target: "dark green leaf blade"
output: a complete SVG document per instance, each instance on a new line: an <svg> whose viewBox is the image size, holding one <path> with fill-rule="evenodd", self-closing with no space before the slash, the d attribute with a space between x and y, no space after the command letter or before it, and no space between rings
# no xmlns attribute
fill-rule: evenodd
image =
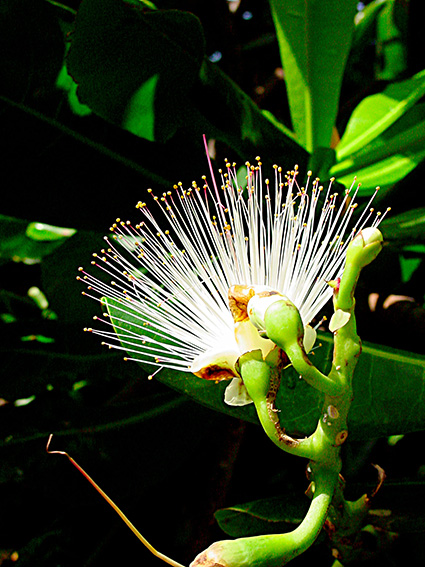
<svg viewBox="0 0 425 567"><path fill-rule="evenodd" d="M255 156L260 155L262 163L267 170L275 164L280 165L284 168L291 168L296 164L305 172L310 154L296 141L293 133L286 127L275 119L271 113L262 111L244 91L218 67L205 58L201 68L196 99L192 105L188 107L187 121L191 124L192 135L200 139L203 133L229 145L244 163L247 159L251 160Z"/></svg>
<svg viewBox="0 0 425 567"><path fill-rule="evenodd" d="M29 222L21 219L0 215L0 259L5 260L23 261L27 263L39 262L42 258L50 254L76 232L74 229L58 227L35 222Z"/></svg>
<svg viewBox="0 0 425 567"><path fill-rule="evenodd" d="M214 515L221 529L227 534L233 537L245 537L263 534L268 534L283 533L291 531L297 527L304 517L309 505L308 499L301 499L296 496L291 498L291 494L286 494L281 496L250 502L240 505L218 510Z"/></svg>
<svg viewBox="0 0 425 567"><path fill-rule="evenodd" d="M391 216L385 219L379 227L384 236L384 239L391 244L396 244L400 246L404 245L411 246L419 242L424 242L425 238L425 208L415 208L395 216Z"/></svg>
<svg viewBox="0 0 425 567"><path fill-rule="evenodd" d="M80 87L77 92L81 101L105 119L149 139L163 142L170 138L183 123L184 115L182 111L189 93L198 75L204 52L204 39L200 21L192 14L178 10L148 11L137 4L111 0L84 0L79 9L67 64L69 72ZM154 93L150 93L143 108L140 99L140 88L154 77L158 77ZM142 123L148 118L150 126L145 129Z"/></svg>
<svg viewBox="0 0 425 567"><path fill-rule="evenodd" d="M343 160L355 154L376 138L392 125L402 116L419 100L425 95L425 70L406 80L388 85L382 92L365 98L354 110L343 136L337 147L337 164Z"/></svg>

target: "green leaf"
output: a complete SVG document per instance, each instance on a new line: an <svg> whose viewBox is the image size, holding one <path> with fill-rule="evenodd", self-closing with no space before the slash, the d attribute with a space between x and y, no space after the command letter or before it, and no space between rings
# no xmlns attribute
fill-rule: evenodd
<svg viewBox="0 0 425 567"><path fill-rule="evenodd" d="M399 245L408 245L410 246L416 242L424 242L425 238L425 208L419 208L410 210L395 216L391 216L385 219L380 226L380 229L384 236L385 240L391 243L395 242Z"/></svg>
<svg viewBox="0 0 425 567"><path fill-rule="evenodd" d="M285 168L290 168L297 164L304 170L307 166L309 156L305 149L295 141L293 133L276 119L272 114L260 110L250 97L216 65L205 58L201 68L196 99L193 107L188 108L187 122L190 126L193 135L200 139L204 133L213 138L225 142L244 162L259 154L265 169L277 164Z"/></svg>
<svg viewBox="0 0 425 567"><path fill-rule="evenodd" d="M76 233L76 229L59 227L37 222L32 222L27 225L26 231L26 236L31 239L35 241L47 242L58 241L68 238L72 236Z"/></svg>
<svg viewBox="0 0 425 567"><path fill-rule="evenodd" d="M82 117L87 116L91 114L91 109L87 105L81 104L78 99L77 92L77 85L69 74L65 65L64 64L57 78L56 83L56 87L61 90L67 92L69 105L73 113L77 115Z"/></svg>
<svg viewBox="0 0 425 567"><path fill-rule="evenodd" d="M373 0L371 3L364 6L363 10L358 13L355 18L355 27L352 42L352 51L359 52L367 44L375 38L375 32L377 20L381 12L386 5L386 1L378 0Z"/></svg>
<svg viewBox="0 0 425 567"><path fill-rule="evenodd" d="M366 439L410 432L425 429L425 357L420 355L390 348L385 346L363 343L363 349L354 375L354 399L349 413L348 428L352 439ZM323 338L331 348L333 340L328 336Z"/></svg>
<svg viewBox="0 0 425 567"><path fill-rule="evenodd" d="M227 144L243 162L260 154L264 165L278 163L284 167L293 167L296 163L302 168L307 166L308 154L294 139L294 134L268 114L263 114L256 104L224 73L203 55L204 46L202 32L199 22L193 15L176 10L148 12L142 11L138 2L131 6L121 0L84 0L79 10L67 63L68 71L79 85L77 93L81 101L89 106L96 114L146 140L164 142L175 134L184 138L186 147L202 148L202 134ZM285 155L285 164L280 162Z"/></svg>
<svg viewBox="0 0 425 567"><path fill-rule="evenodd" d="M144 9L141 3L127 3L121 0L84 0L79 8L67 63L69 72L79 85L77 93L81 101L102 117L139 135L163 142L170 138L184 122L184 111L190 91L198 75L204 52L204 38L200 22L193 14L176 10L152 11Z"/></svg>
<svg viewBox="0 0 425 567"><path fill-rule="evenodd" d="M57 247L61 245L76 232L74 229L63 228L34 222L29 223L23 220L0 215L0 259L20 261L27 263L33 263L38 262L44 257L53 252Z"/></svg>
<svg viewBox="0 0 425 567"><path fill-rule="evenodd" d="M354 173L361 183L360 195L368 195L372 194L376 186L380 186L384 191L411 172L425 157L425 104L419 104L406 110L405 114L369 143L351 156L335 164L330 170L330 174L337 177L338 181L346 185L351 184Z"/></svg>
<svg viewBox="0 0 425 567"><path fill-rule="evenodd" d="M357 172L362 168L375 164L391 156L397 156L420 155L424 148L425 136L425 104L420 104L410 109L399 119L370 143L348 158L341 161L331 168L331 174L335 176L345 175L352 172Z"/></svg>
<svg viewBox="0 0 425 567"><path fill-rule="evenodd" d="M230 507L216 511L214 515L220 528L227 534L233 537L245 537L263 534L285 533L293 530L300 524L306 513L309 503L308 499L302 499L293 493L276 497L249 502L241 505Z"/></svg>
<svg viewBox="0 0 425 567"><path fill-rule="evenodd" d="M132 97L127 107L123 123L124 128L136 135L151 141L155 141L155 111L154 107L155 99L155 94L159 77L158 75L154 75L143 84Z"/></svg>
<svg viewBox="0 0 425 567"><path fill-rule="evenodd" d="M425 259L425 244L415 244L417 245L407 246L403 249L403 253L399 255L399 259L401 272L401 279L403 283L409 282L415 272L419 267Z"/></svg>
<svg viewBox="0 0 425 567"><path fill-rule="evenodd" d="M399 2L395 0L387 0L383 9L379 14L377 21L377 36L376 40L377 52L380 56L380 68L377 72L376 75L379 80L394 80L404 72L407 66L406 57L406 47L401 33L396 23L397 13L398 10L398 18L404 18L406 29L407 25L408 10L401 6Z"/></svg>
<svg viewBox="0 0 425 567"><path fill-rule="evenodd" d="M357 179L361 184L359 191L359 196L371 196L377 187L380 187L382 194L394 185L398 181L415 169L417 165L425 159L425 149L416 151L410 152L406 152L406 155L399 154L391 156L372 165L356 170ZM350 186L353 181L354 175L354 171L353 174L338 176L337 180L345 186ZM333 167L330 171L332 175Z"/></svg>
<svg viewBox="0 0 425 567"><path fill-rule="evenodd" d="M305 516L309 503L307 499L301 499L295 494L285 494L279 496L246 503L218 510L214 515L220 528L228 535L232 537L246 537L264 534L284 533L295 529ZM385 482L378 495L373 501L373 506L364 522L381 528L399 533L423 533L425 529L425 515L422 504L425 490L424 482L409 482L397 483ZM371 491L370 487L350 485L350 491L356 498L360 495Z"/></svg>
<svg viewBox="0 0 425 567"><path fill-rule="evenodd" d="M376 138L399 119L410 108L425 95L425 71L421 71L408 80L392 84L386 87L383 92L365 98L356 108L351 116L346 129L336 149L337 156L337 163L353 155Z"/></svg>
<svg viewBox="0 0 425 567"><path fill-rule="evenodd" d="M367 439L425 429L425 357L385 347L365 344L357 366L354 381L354 400L349 416L350 439ZM292 367L284 370L276 404L281 410L281 424L292 434L302 436L312 433L320 416L323 396L298 377ZM155 376L162 382L211 408L248 421L257 422L253 405L237 408L227 406L224 402L224 390L228 383L217 384L200 379L187 372L178 372L165 369ZM329 335L320 335L322 346L315 351L315 355L312 359L315 365L325 372L329 371L332 359L333 341ZM126 315L126 323L116 320L123 315L116 307L116 303L110 300L105 300L112 322L117 330L121 328L140 334L139 324L130 314Z"/></svg>
<svg viewBox="0 0 425 567"><path fill-rule="evenodd" d="M325 3L316 1L308 2L301 0L270 0L272 13L276 29L285 76L292 121L299 143L310 152L319 147L329 147L337 113L341 83L352 37L357 2L350 0L331 0Z"/></svg>

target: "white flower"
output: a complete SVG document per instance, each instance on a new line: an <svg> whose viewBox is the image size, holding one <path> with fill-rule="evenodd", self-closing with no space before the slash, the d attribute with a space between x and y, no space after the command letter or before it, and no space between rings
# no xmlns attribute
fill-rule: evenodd
<svg viewBox="0 0 425 567"><path fill-rule="evenodd" d="M208 379L220 380L237 377L226 397L231 404L248 403L235 367L236 362L242 353L261 348L264 357L275 345L261 335L248 318L236 322L229 306L228 293L231 286L240 286L252 295L259 291L274 290L290 299L299 310L304 326L308 325L332 295L332 288L327 282L338 278L342 273L346 248L350 240L366 222L365 215L350 232L348 226L354 208L355 188L347 189L338 206L338 195L332 192L332 181L325 190L308 174L305 188L297 186L297 168L285 174L275 165L273 182L262 179L261 164L258 157L256 165L246 164L246 187L239 187L235 165L227 163L218 188L213 177L211 188L206 181L200 188L195 182L190 189L184 189L180 183L159 197L153 196L152 204L138 203L143 219L137 226L118 219L111 228L112 237L105 237L107 247L91 262L106 275L97 277L79 268L90 291L85 294L113 304L117 332L106 317L103 328L89 330L104 337L108 346L127 351L130 360L193 373ZM308 348L314 339L308 329Z"/></svg>

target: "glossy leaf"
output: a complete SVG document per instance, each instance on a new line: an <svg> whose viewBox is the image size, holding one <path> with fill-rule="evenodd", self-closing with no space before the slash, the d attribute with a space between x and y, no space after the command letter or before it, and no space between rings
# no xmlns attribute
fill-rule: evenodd
<svg viewBox="0 0 425 567"><path fill-rule="evenodd" d="M355 16L355 28L352 41L352 49L358 51L374 38L375 34L376 24L379 15L385 6L385 1L379 0L375 0L364 6L364 8Z"/></svg>
<svg viewBox="0 0 425 567"><path fill-rule="evenodd" d="M70 229L48 225L41 223L27 222L23 220L0 215L0 258L3 259L18 261L29 263L39 262L42 258L51 253L59 246L75 233L75 229Z"/></svg>
<svg viewBox="0 0 425 567"><path fill-rule="evenodd" d="M301 0L271 0L272 13L277 33L281 57L284 70L292 121L299 143L310 152L319 147L329 147L337 112L341 84L352 36L357 2L350 0L332 0L325 3L316 1L308 2Z"/></svg>
<svg viewBox="0 0 425 567"><path fill-rule="evenodd" d="M53 226L44 223L32 222L27 225L26 231L26 236L34 241L45 242L59 241L68 238L72 236L76 233L76 229Z"/></svg>
<svg viewBox="0 0 425 567"><path fill-rule="evenodd" d="M304 517L308 508L309 502L307 498L301 498L293 493L276 497L245 503L241 505L229 507L224 509L218 510L214 515L219 526L225 533L233 537L245 537L263 534L282 533L291 531L297 527Z"/></svg>
<svg viewBox="0 0 425 567"><path fill-rule="evenodd" d="M330 171L343 184L351 183L352 178L355 173L361 183L360 195L370 195L378 185L384 190L397 182L413 170L425 157L425 104L419 104L410 109L393 124L368 144L353 155L335 164Z"/></svg>
<svg viewBox="0 0 425 567"><path fill-rule="evenodd" d="M419 104L414 107L409 109L403 116L370 143L363 147L352 156L334 165L331 170L332 175L338 176L353 172L357 172L362 168L375 164L384 159L390 156L420 154L423 149L425 140L425 104Z"/></svg>
<svg viewBox="0 0 425 567"><path fill-rule="evenodd" d="M349 416L349 425L350 437L356 439L367 439L425 429L425 419L424 399L425 393L425 357L384 347L365 344L355 372L354 385L354 400ZM281 410L281 423L290 433L302 436L312 433L319 419L323 396L298 377L292 367L284 370L276 404ZM211 408L248 421L257 422L253 406L238 408L227 406L224 402L224 392L227 382L217 384L197 378L189 373L172 371L165 369L155 376L162 382ZM332 358L333 342L329 335L320 336L322 347L317 349L313 360L315 365L325 372L329 371ZM108 301L108 310L112 321L117 329L121 327L139 333L136 322L129 313L126 317L126 323L116 321L115 317L123 316L115 308L114 302Z"/></svg>
<svg viewBox="0 0 425 567"><path fill-rule="evenodd" d="M425 238L425 208L419 208L410 210L395 216L391 216L384 220L380 226L380 229L383 234L386 241L397 243L399 245L408 245L410 246L416 242L424 242Z"/></svg>
<svg viewBox="0 0 425 567"><path fill-rule="evenodd" d="M220 528L228 535L234 537L247 537L261 534L284 533L296 528L304 517L309 503L307 499L301 499L297 496L293 497L286 493L278 497L259 500L225 508L217 511L215 517ZM365 520L365 524L372 524L380 528L400 533L423 533L425 529L425 513L423 509L423 500L425 489L424 482L408 483L404 484L398 483L385 482L373 503L373 506ZM358 497L362 494L370 491L370 487L350 486L350 491Z"/></svg>
<svg viewBox="0 0 425 567"><path fill-rule="evenodd" d="M389 85L380 93L365 98L356 108L352 114L346 129L336 149L338 162L353 155L376 138L399 119L410 108L425 95L425 71L422 71L409 79Z"/></svg>
<svg viewBox="0 0 425 567"><path fill-rule="evenodd" d="M407 151L405 155L401 154L392 155L374 164L365 167L357 169L356 174L357 179L361 184L359 191L359 196L371 196L377 187L380 187L382 192L384 192L406 176L418 166L425 158L425 149L422 148L411 151ZM350 186L353 180L354 174L338 176L338 181L346 186Z"/></svg>
<svg viewBox="0 0 425 567"><path fill-rule="evenodd" d="M137 1L130 6L122 1L84 0L79 10L67 63L68 71L79 85L77 93L82 103L87 104L96 114L146 140L164 142L180 131L184 132L185 145L202 147L202 135L224 142L244 161L259 154L265 164L273 165L285 156L285 168L297 164L302 168L307 166L308 154L293 138L293 133L263 113L247 94L222 71L203 55L203 37L199 21L191 14L176 10L142 11ZM124 27L127 34L121 33Z"/></svg>

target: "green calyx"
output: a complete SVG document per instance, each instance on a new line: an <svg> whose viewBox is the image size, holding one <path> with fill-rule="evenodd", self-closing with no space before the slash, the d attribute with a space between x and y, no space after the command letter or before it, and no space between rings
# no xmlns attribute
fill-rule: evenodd
<svg viewBox="0 0 425 567"><path fill-rule="evenodd" d="M266 399L270 388L270 367L263 359L261 350L255 350L247 353L240 357L238 361L238 368L242 375L244 383L254 404L257 404Z"/></svg>
<svg viewBox="0 0 425 567"><path fill-rule="evenodd" d="M282 299L275 302L269 306L265 313L264 320L267 336L286 352L293 349L295 345L303 345L304 327L299 312L295 305L288 299Z"/></svg>
<svg viewBox="0 0 425 567"><path fill-rule="evenodd" d="M361 269L373 261L381 251L383 239L382 234L377 228L370 227L364 229L359 232L348 246L346 258L346 264Z"/></svg>

